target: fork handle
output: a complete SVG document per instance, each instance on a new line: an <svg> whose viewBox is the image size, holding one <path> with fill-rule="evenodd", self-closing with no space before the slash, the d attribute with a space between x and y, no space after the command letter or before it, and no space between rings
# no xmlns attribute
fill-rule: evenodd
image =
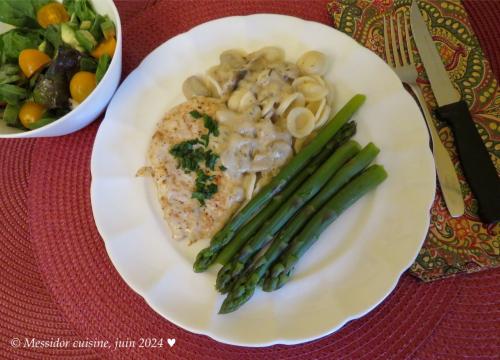
<svg viewBox="0 0 500 360"><path fill-rule="evenodd" d="M465 175L472 190L477 199L479 207L479 215L483 221L490 223L500 220L500 179L487 150L476 128L475 124L469 111L467 105L463 100L458 102L440 107L435 111L440 118L450 124L454 134L456 144Z"/></svg>
<svg viewBox="0 0 500 360"><path fill-rule="evenodd" d="M433 146L433 152L437 174L445 202L451 216L456 217L463 215L465 208L464 202L458 177L449 153L442 142L435 126L430 112L423 97L421 90L416 84L410 84L410 86L417 99L420 104L422 111L430 132Z"/></svg>

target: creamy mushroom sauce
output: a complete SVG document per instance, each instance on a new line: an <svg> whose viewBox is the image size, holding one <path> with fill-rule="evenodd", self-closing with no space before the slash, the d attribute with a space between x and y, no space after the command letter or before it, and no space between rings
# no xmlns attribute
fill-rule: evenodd
<svg viewBox="0 0 500 360"><path fill-rule="evenodd" d="M326 56L319 51L310 51L305 53L294 63L285 60L285 53L280 47L265 47L248 54L238 49L225 50L220 56L220 63L209 69L204 76L192 76L186 79L183 85L183 92L187 99L199 96L221 98L227 107L216 112L215 117L219 124L220 135L211 141L214 151L218 153L228 176L235 178L244 177L245 191L247 200L271 179L283 165L313 137L317 129L324 125L330 116L332 96L331 88L322 77L327 70L328 64Z"/></svg>

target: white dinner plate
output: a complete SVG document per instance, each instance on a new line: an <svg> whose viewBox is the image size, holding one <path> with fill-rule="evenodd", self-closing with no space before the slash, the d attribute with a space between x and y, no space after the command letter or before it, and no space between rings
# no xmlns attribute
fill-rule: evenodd
<svg viewBox="0 0 500 360"><path fill-rule="evenodd" d="M287 16L260 14L251 16L223 18L203 24L164 43L151 53L125 80L113 98L97 134L93 150L91 168L92 174L91 197L95 220L113 264L129 286L143 297L154 310L175 324L190 331L206 335L225 343L247 346L302 343L332 333L348 321L364 315L376 306L394 289L402 272L410 266L422 245L429 223L429 211L435 193L435 171L426 126L417 106L390 68L378 57L341 32L321 24ZM156 124L168 109L183 101L181 88L183 80L193 74L201 73L218 62L218 55L228 48L241 48L249 52L268 45L276 45L285 49L287 59L294 61L306 50L316 49L326 54L332 63L326 77L335 87L335 112L356 93L366 94L367 101L354 117L359 126L355 139L363 145L373 141L381 150L376 162L385 166L389 176L385 182L358 202L329 227L299 262L292 280L280 290L269 293L257 291L251 300L234 313L223 315L217 313L224 298L214 290L216 267L202 274L193 273L192 266L196 253L208 243L199 242L192 246L172 241L157 200L153 180L134 176L136 171L146 163L146 152Z"/></svg>

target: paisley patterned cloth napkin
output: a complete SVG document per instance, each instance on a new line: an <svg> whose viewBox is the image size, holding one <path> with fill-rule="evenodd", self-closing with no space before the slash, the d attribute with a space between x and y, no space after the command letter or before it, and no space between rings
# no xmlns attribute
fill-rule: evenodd
<svg viewBox="0 0 500 360"><path fill-rule="evenodd" d="M500 93L497 82L474 34L465 10L460 1L425 0L419 2L419 6L426 20L450 77L467 103L482 139L489 152L498 172L500 172ZM477 214L477 203L464 177L453 141L453 134L447 125L435 119L441 139L450 153L460 180L466 208L463 217L453 218L449 215L438 184L434 203L431 209L431 223L425 242L415 262L410 269L410 273L425 281L430 281L464 272L469 273L500 266L500 224L483 224ZM411 0L341 0L328 3L328 11L336 28L351 36L384 59L383 16L403 9L409 12ZM419 73L418 83L430 108L434 108L436 103L423 67L419 65L417 69ZM416 53L417 64L421 63Z"/></svg>

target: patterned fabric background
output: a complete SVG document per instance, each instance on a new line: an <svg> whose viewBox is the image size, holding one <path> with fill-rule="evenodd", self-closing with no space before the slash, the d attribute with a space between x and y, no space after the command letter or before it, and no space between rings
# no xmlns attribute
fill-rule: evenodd
<svg viewBox="0 0 500 360"><path fill-rule="evenodd" d="M460 1L419 0L420 9L429 27L450 77L468 105L480 134L489 152L498 172L500 172L500 93L497 82L473 32L466 13ZM452 132L447 125L435 119L441 139L450 153L460 180L466 207L464 216L455 219L449 215L439 187L431 211L431 223L425 243L409 272L425 281L429 281L463 272L472 272L500 266L500 223L492 224L483 224L477 216L477 203L463 175L454 145ZM396 12L409 12L410 0L343 0L330 3L328 9L336 28L346 33L384 59L383 17ZM437 105L423 67L420 64L417 68L419 75L418 82L431 109ZM418 54L414 53L419 65Z"/></svg>

